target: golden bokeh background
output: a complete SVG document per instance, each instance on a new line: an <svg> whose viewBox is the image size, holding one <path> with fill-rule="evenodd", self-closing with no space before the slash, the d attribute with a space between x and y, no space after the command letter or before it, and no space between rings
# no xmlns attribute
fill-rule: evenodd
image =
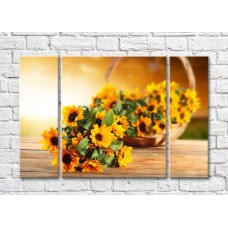
<svg viewBox="0 0 228 228"><path fill-rule="evenodd" d="M190 63L195 75L196 85L196 90L200 99L201 103L201 108L197 112L193 114L192 118L186 129L184 133L181 137L181 139L208 139L208 83L208 57L187 57ZM170 80L173 81L178 82L181 86L185 88L189 88L189 83L187 75L182 63L181 62L178 57L170 57Z"/></svg>
<svg viewBox="0 0 228 228"><path fill-rule="evenodd" d="M46 129L48 130L50 126L57 127L58 111L57 102L58 104L58 57L22 57L20 59L20 133L22 137L25 136L41 137L41 133Z"/></svg>
<svg viewBox="0 0 228 228"><path fill-rule="evenodd" d="M96 95L97 92L106 85L105 76L108 68L113 61L114 57L62 57L62 106L75 104L76 105L87 105L91 103L91 97ZM109 82L119 89L134 89L138 87L142 92L147 84L153 82L158 83L166 79L166 57L123 57L112 74Z"/></svg>

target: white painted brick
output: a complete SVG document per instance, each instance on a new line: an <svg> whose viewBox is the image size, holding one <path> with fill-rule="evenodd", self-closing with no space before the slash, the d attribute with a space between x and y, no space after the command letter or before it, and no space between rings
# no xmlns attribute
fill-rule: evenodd
<svg viewBox="0 0 228 228"><path fill-rule="evenodd" d="M166 41L167 48L168 50L181 51L187 50L187 39L185 38L167 38Z"/></svg>
<svg viewBox="0 0 228 228"><path fill-rule="evenodd" d="M228 32L222 32L223 37L224 36L228 36Z"/></svg>
<svg viewBox="0 0 228 228"><path fill-rule="evenodd" d="M9 142L10 144L9 136L0 136L0 149L4 149L9 148Z"/></svg>
<svg viewBox="0 0 228 228"><path fill-rule="evenodd" d="M44 188L45 184L45 181L43 180L23 180L22 185L22 190L26 192L40 192L44 191L45 187Z"/></svg>
<svg viewBox="0 0 228 228"><path fill-rule="evenodd" d="M227 93L228 91L228 80L219 80L217 83L217 92Z"/></svg>
<svg viewBox="0 0 228 228"><path fill-rule="evenodd" d="M87 179L77 179L75 180L63 180L62 191L83 191L90 190L90 181Z"/></svg>
<svg viewBox="0 0 228 228"><path fill-rule="evenodd" d="M228 137L220 136L218 136L217 139L217 148L228 148Z"/></svg>
<svg viewBox="0 0 228 228"><path fill-rule="evenodd" d="M13 110L13 120L19 120L19 108L18 107L14 107Z"/></svg>
<svg viewBox="0 0 228 228"><path fill-rule="evenodd" d="M150 56L150 52L146 51L128 51L127 54L128 52L128 56Z"/></svg>
<svg viewBox="0 0 228 228"><path fill-rule="evenodd" d="M17 122L0 122L0 135L7 135L11 134L13 135L17 134L18 136L19 130L19 123Z"/></svg>
<svg viewBox="0 0 228 228"><path fill-rule="evenodd" d="M22 189L22 182L20 180L10 179L8 180L2 180L2 187L3 185L2 191L5 192L20 192Z"/></svg>
<svg viewBox="0 0 228 228"><path fill-rule="evenodd" d="M1 149L0 154L0 167L2 163L3 164L7 164L8 162L8 158L9 150L5 149Z"/></svg>
<svg viewBox="0 0 228 228"><path fill-rule="evenodd" d="M212 80L212 78L209 82L209 93L216 93L217 80L216 82L216 80Z"/></svg>
<svg viewBox="0 0 228 228"><path fill-rule="evenodd" d="M20 159L20 156L18 155L19 153L17 149L13 150L11 148L7 155L8 157L8 162L14 164L14 163L19 163ZM18 166L19 164L16 165Z"/></svg>
<svg viewBox="0 0 228 228"><path fill-rule="evenodd" d="M109 179L91 179L91 190L96 191L112 191L113 189L113 181Z"/></svg>
<svg viewBox="0 0 228 228"><path fill-rule="evenodd" d="M116 38L110 37L100 37L98 38L97 39L97 46L98 50L118 50L119 42L118 43L118 38L114 37Z"/></svg>
<svg viewBox="0 0 228 228"><path fill-rule="evenodd" d="M165 39L163 38L150 37L149 39L148 37L148 49L151 50L155 51L156 50L165 50Z"/></svg>
<svg viewBox="0 0 228 228"><path fill-rule="evenodd" d="M11 65L7 64L6 66L6 64L2 64L0 68L0 77L3 76L1 77L9 78L18 77L19 75L19 70L18 72L19 68L18 65Z"/></svg>
<svg viewBox="0 0 228 228"><path fill-rule="evenodd" d="M20 176L20 167L17 163L16 166L14 163L12 166L12 178L19 178ZM34 180L33 181L34 183Z"/></svg>
<svg viewBox="0 0 228 228"><path fill-rule="evenodd" d="M228 66L222 65L215 65L217 66L213 66L209 68L210 70L209 74L210 78L216 78L214 79L221 78L228 78Z"/></svg>
<svg viewBox="0 0 228 228"><path fill-rule="evenodd" d="M46 182L46 190L49 191L82 191L89 190L90 188L90 184L89 180L85 179L81 180L79 179L71 180L67 180L63 179L62 181L56 180L51 180Z"/></svg>
<svg viewBox="0 0 228 228"><path fill-rule="evenodd" d="M19 149L19 136L11 136L10 139L11 148L14 149Z"/></svg>
<svg viewBox="0 0 228 228"><path fill-rule="evenodd" d="M190 50L205 51L212 51L223 50L227 50L228 48L228 38L214 38L206 37L207 38L200 37L202 38L189 38L189 43L188 45Z"/></svg>
<svg viewBox="0 0 228 228"><path fill-rule="evenodd" d="M208 169L209 167L209 177L211 177L215 176L215 165L211 164L210 163Z"/></svg>
<svg viewBox="0 0 228 228"><path fill-rule="evenodd" d="M31 50L43 50L48 49L49 41L50 40L46 37L40 36L29 36L31 37L27 37L27 48Z"/></svg>
<svg viewBox="0 0 228 228"><path fill-rule="evenodd" d="M89 38L67 37L52 37L51 40L51 47L57 49L61 50L64 49L76 50L87 49L95 49L96 44L95 39L96 38Z"/></svg>
<svg viewBox="0 0 228 228"><path fill-rule="evenodd" d="M216 167L216 175L221 176L226 176L227 178L228 174L228 164L217 164Z"/></svg>
<svg viewBox="0 0 228 228"><path fill-rule="evenodd" d="M226 107L228 104L228 99L227 95L211 95L210 98L210 102L209 106L212 107Z"/></svg>
<svg viewBox="0 0 228 228"><path fill-rule="evenodd" d="M164 37L171 36L184 36L182 37L190 36L194 36L197 34L194 32L154 32L153 35L155 36L159 36L163 37L164 35Z"/></svg>
<svg viewBox="0 0 228 228"><path fill-rule="evenodd" d="M9 90L9 92L13 93L18 92L19 92L19 80L17 79L12 79L10 80L9 81L9 86L8 84Z"/></svg>
<svg viewBox="0 0 228 228"><path fill-rule="evenodd" d="M9 106L7 105L11 104L11 95L8 93L1 93L0 96L0 107L3 106Z"/></svg>
<svg viewBox="0 0 228 228"><path fill-rule="evenodd" d="M156 182L153 180L149 179L145 179L141 178L143 179L114 179L114 191L130 191L128 192L135 191L155 191L156 187Z"/></svg>
<svg viewBox="0 0 228 228"><path fill-rule="evenodd" d="M99 36L116 36L121 37L128 36L128 33L126 32L85 32L81 33L81 35L88 36L96 36L94 37Z"/></svg>
<svg viewBox="0 0 228 228"><path fill-rule="evenodd" d="M149 32L130 32L129 35L132 36L149 36L152 34Z"/></svg>
<svg viewBox="0 0 228 228"><path fill-rule="evenodd" d="M8 37L0 37L0 49L25 49L26 47L26 42L24 38L20 38Z"/></svg>
<svg viewBox="0 0 228 228"><path fill-rule="evenodd" d="M179 180L171 179L167 180L159 180L157 184L158 186L158 191L161 192L165 192L178 191L179 187Z"/></svg>
<svg viewBox="0 0 228 228"><path fill-rule="evenodd" d="M135 38L121 38L120 41L120 50L147 50L148 48L148 38L142 37L135 37L137 38L133 37Z"/></svg>
<svg viewBox="0 0 228 228"><path fill-rule="evenodd" d="M19 105L19 94L17 93L11 93L11 102L10 106L14 107L18 107Z"/></svg>
<svg viewBox="0 0 228 228"><path fill-rule="evenodd" d="M8 81L6 80L1 80L0 83L0 91L3 92L7 92L8 90Z"/></svg>
<svg viewBox="0 0 228 228"><path fill-rule="evenodd" d="M0 108L0 120L7 121L7 120L11 120L12 118L12 109L10 108ZM1 106L1 102L0 104Z"/></svg>
<svg viewBox="0 0 228 228"><path fill-rule="evenodd" d="M197 34L200 36L218 36L222 33L218 32L201 32Z"/></svg>
<svg viewBox="0 0 228 228"><path fill-rule="evenodd" d="M209 148L211 149L216 148L216 137L214 136L209 136Z"/></svg>
<svg viewBox="0 0 228 228"><path fill-rule="evenodd" d="M22 51L13 51L13 62L15 63L19 63L19 60L20 56L58 56L58 53L57 52L53 50L54 51L49 50L45 51L26 51L28 50L24 51L24 50Z"/></svg>
<svg viewBox="0 0 228 228"><path fill-rule="evenodd" d="M224 163L226 162L228 157L228 153L227 150L224 150L218 149L216 150L211 150L210 153L210 162L215 163Z"/></svg>
<svg viewBox="0 0 228 228"><path fill-rule="evenodd" d="M209 122L214 121L216 122L217 120L217 116L216 109L210 109L209 112Z"/></svg>
<svg viewBox="0 0 228 228"><path fill-rule="evenodd" d="M226 129L226 125L224 123L214 122L210 122L210 134L213 135L219 135L224 136L225 134Z"/></svg>
<svg viewBox="0 0 228 228"><path fill-rule="evenodd" d="M0 165L0 179L4 179L8 178L11 174L11 169L10 165L6 164L8 165Z"/></svg>
<svg viewBox="0 0 228 228"><path fill-rule="evenodd" d="M13 35L28 36L52 36L58 34L57 32L13 32Z"/></svg>
<svg viewBox="0 0 228 228"><path fill-rule="evenodd" d="M219 121L228 121L228 108L219 108L221 109L217 109L217 117Z"/></svg>
<svg viewBox="0 0 228 228"><path fill-rule="evenodd" d="M127 53L123 51L100 51L92 50L90 51L82 51L81 54L83 56L112 56L110 57L117 56L127 56Z"/></svg>
<svg viewBox="0 0 228 228"><path fill-rule="evenodd" d="M218 53L217 64L228 64L228 52L220 52Z"/></svg>
<svg viewBox="0 0 228 228"><path fill-rule="evenodd" d="M204 179L194 180L193 179L187 180L180 180L180 189L181 191L196 192L205 192L209 191L214 192L224 190L225 186L225 182L224 178L216 177L212 177L208 179Z"/></svg>
<svg viewBox="0 0 228 228"><path fill-rule="evenodd" d="M0 64L7 64L12 62L12 51L9 50L5 51L1 50L0 53Z"/></svg>

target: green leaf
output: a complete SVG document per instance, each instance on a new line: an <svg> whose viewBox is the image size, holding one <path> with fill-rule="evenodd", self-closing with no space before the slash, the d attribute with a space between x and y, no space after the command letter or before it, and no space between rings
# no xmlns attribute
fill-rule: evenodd
<svg viewBox="0 0 228 228"><path fill-rule="evenodd" d="M109 155L111 156L105 156L106 164L109 166L113 166L114 164L114 155Z"/></svg>
<svg viewBox="0 0 228 228"><path fill-rule="evenodd" d="M128 136L137 136L137 129L134 127L130 127L132 126L128 127L128 130L126 132Z"/></svg>
<svg viewBox="0 0 228 228"><path fill-rule="evenodd" d="M97 149L95 149L92 154L91 158L90 159L92 160L97 158L99 154L99 153Z"/></svg>
<svg viewBox="0 0 228 228"><path fill-rule="evenodd" d="M122 146L123 144L124 143L117 140L114 140L109 146L112 150L116 151L120 149Z"/></svg>
<svg viewBox="0 0 228 228"><path fill-rule="evenodd" d="M127 120L127 121L132 122L136 122L138 119L138 117L134 114L132 113L128 115Z"/></svg>
<svg viewBox="0 0 228 228"><path fill-rule="evenodd" d="M75 146L75 149L79 151L81 153L83 151L87 150L89 147L89 139L84 138L84 140L83 138L77 146Z"/></svg>
<svg viewBox="0 0 228 228"><path fill-rule="evenodd" d="M91 128L92 124L92 123L91 119L86 120L88 121L83 125L83 129L84 127L87 131L88 130Z"/></svg>
<svg viewBox="0 0 228 228"><path fill-rule="evenodd" d="M123 111L121 115L123 116L127 116L131 113L135 111L135 108L128 108L124 110Z"/></svg>
<svg viewBox="0 0 228 228"><path fill-rule="evenodd" d="M103 117L102 124L105 124L107 127L111 125L114 121L114 114L113 110L109 110L111 111L108 111L104 118Z"/></svg>

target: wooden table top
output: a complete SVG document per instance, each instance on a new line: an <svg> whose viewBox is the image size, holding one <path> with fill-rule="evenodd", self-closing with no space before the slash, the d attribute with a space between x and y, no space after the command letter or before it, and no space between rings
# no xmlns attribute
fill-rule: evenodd
<svg viewBox="0 0 228 228"><path fill-rule="evenodd" d="M155 147L134 148L132 152L133 163L128 164L126 168L107 168L101 173L84 173L80 172L70 173L63 173L62 176L66 178L82 178L101 177L99 178L108 177L155 177L166 178L166 146L159 146ZM208 169L208 162L207 141L198 141L178 140L171 144L170 165L171 170L170 171L172 177L207 177ZM21 138L21 142L20 146L21 150L21 168L20 176L23 178L43 178L58 177L58 170L51 165L52 156L49 151L45 151L41 150L41 144L38 143L40 139L34 138Z"/></svg>

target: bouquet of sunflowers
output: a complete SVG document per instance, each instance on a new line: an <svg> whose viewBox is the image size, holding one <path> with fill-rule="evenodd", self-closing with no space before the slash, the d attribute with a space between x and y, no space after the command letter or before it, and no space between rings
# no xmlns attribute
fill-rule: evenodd
<svg viewBox="0 0 228 228"><path fill-rule="evenodd" d="M124 167L133 160L131 155L132 147L126 146L124 138L129 137L133 138L137 137L141 139L154 136L165 134L166 124L166 82L164 81L158 84L151 83L146 86L145 91L141 92L137 89L133 91L119 91L113 86L108 84L97 93L89 107L85 106L75 106L75 105L63 107L62 113L64 126L62 129L62 172L73 172L77 171L88 172L102 172L105 167ZM196 90L184 89L174 82L170 83L170 129L174 125L182 126L187 124L190 120L192 114L200 108L200 103ZM58 130L51 127L50 131L45 131L42 135L44 139L41 142L44 150L50 150L54 157L52 165L57 166L58 162Z"/></svg>

